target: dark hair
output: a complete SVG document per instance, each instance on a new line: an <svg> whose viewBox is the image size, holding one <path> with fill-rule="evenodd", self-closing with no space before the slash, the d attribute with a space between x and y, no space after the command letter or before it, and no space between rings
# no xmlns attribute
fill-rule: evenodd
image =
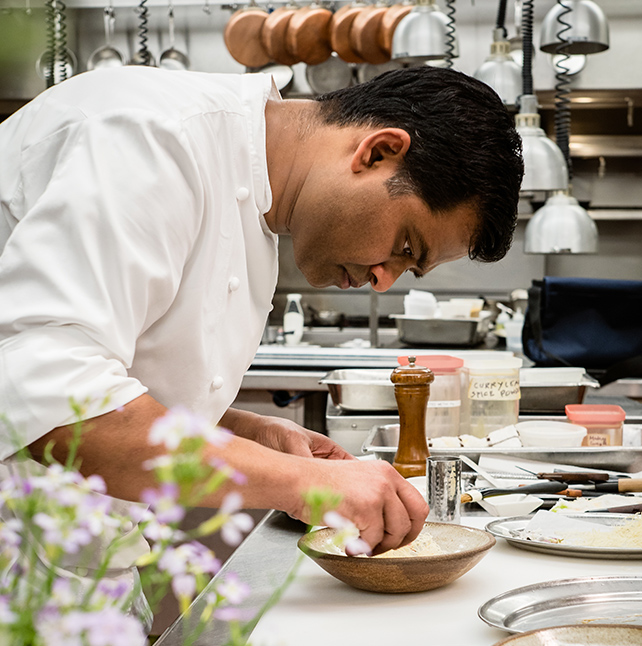
<svg viewBox="0 0 642 646"><path fill-rule="evenodd" d="M388 189L392 196L413 192L422 198L434 212L441 213L468 202L479 212L479 224L471 239L469 258L492 263L504 257L510 246L517 220L517 206L523 171L521 140L514 127L512 118L495 92L486 84L462 73L449 69L423 66L387 72L366 83L318 96L321 118L325 124L341 126L368 125L376 127L397 127L405 130L411 135L411 144L399 173L389 181Z"/></svg>

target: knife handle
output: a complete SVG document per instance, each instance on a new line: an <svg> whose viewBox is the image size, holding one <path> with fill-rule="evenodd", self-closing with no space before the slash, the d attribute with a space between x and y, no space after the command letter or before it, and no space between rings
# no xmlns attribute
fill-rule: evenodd
<svg viewBox="0 0 642 646"><path fill-rule="evenodd" d="M619 492L642 492L642 479L628 478L620 478L617 483Z"/></svg>
<svg viewBox="0 0 642 646"><path fill-rule="evenodd" d="M550 480L577 484L595 482L607 482L609 479L609 474L604 472L554 472L552 473L537 473L538 479L546 479Z"/></svg>

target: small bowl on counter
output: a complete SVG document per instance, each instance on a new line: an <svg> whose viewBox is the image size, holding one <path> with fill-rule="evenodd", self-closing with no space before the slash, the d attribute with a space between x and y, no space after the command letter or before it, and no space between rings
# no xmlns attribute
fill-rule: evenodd
<svg viewBox="0 0 642 646"><path fill-rule="evenodd" d="M411 556L381 555L375 557L359 556L347 556L334 542L337 530L327 528L314 531L304 535L298 542L298 547L327 572L339 580L354 588L383 593L401 593L425 591L442 587L456 580L476 565L495 544L495 538L487 531L454 524L427 522L422 532L428 532L441 553L424 555L420 552Z"/></svg>
<svg viewBox="0 0 642 646"><path fill-rule="evenodd" d="M572 447L580 447L587 433L587 429L578 425L565 422L550 421L542 420L534 420L530 421L520 422L515 425L521 441L524 447L563 447L567 448Z"/></svg>

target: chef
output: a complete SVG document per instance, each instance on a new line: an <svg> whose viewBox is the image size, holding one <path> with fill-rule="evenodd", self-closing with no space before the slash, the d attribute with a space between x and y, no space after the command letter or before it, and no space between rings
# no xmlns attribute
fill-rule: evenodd
<svg viewBox="0 0 642 646"><path fill-rule="evenodd" d="M387 462L358 462L328 438L286 420L230 409L260 341L277 282L277 236L291 235L296 263L312 286L359 287L368 283L385 292L404 271L421 277L439 264L467 256L488 262L500 259L511 244L522 168L519 139L500 100L486 85L456 71L425 67L395 71L358 86L310 100L281 100L266 74L224 75L128 67L80 74L41 94L0 126L0 411L8 421L0 437L0 458L7 459L22 445L39 461L48 442L55 441L54 456L64 461L72 418L68 398L85 403L92 430L84 435L80 450L83 472L101 474L112 497L135 501L152 476L140 466L160 450L147 443L149 426L171 407L181 404L232 430L236 437L224 447L213 447L210 452L247 476L247 484L237 486L248 508L276 508L308 521L301 493L316 485L330 487L343 496L339 511L356 523L364 540L379 552L407 544L419 533L428 511L425 501ZM227 488L205 501L216 508ZM17 447L9 427L19 435Z"/></svg>

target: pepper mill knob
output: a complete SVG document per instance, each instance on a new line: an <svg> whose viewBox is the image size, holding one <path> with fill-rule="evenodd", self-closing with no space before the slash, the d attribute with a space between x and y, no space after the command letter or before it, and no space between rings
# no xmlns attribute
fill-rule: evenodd
<svg viewBox="0 0 642 646"><path fill-rule="evenodd" d="M426 412L430 391L430 385L434 380L434 374L426 367L415 365L416 357L410 356L409 365L397 367L392 373L390 378L393 383L400 419L400 432L397 452L392 466L404 477L421 476L426 475L426 458L430 455L428 450L425 432Z"/></svg>

